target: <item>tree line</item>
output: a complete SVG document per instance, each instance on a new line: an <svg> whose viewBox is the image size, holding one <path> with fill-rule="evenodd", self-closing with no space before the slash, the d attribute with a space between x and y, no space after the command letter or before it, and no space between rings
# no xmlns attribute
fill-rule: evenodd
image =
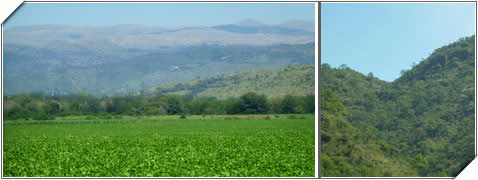
<svg viewBox="0 0 478 180"><path fill-rule="evenodd" d="M48 95L37 93L21 94L10 96L4 96L4 119L9 120L28 120L32 119L37 120L43 120L54 119L58 116L93 115L130 115L134 116L145 115L185 115L190 114L194 115L213 114L280 114L303 113L315 113L315 95L297 96L289 95L279 98L267 98L266 95L250 92L244 94L238 98L222 99L218 99L214 97L196 97L189 95L177 95L163 94L159 93L153 96L143 96L131 95L112 97L104 97L98 98L94 96L86 94L54 95Z"/></svg>

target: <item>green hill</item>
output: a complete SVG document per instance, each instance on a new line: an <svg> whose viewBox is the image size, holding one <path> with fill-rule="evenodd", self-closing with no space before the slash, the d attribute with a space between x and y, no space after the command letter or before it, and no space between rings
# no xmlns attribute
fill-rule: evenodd
<svg viewBox="0 0 478 180"><path fill-rule="evenodd" d="M270 97L281 97L287 95L305 95L314 94L315 84L315 65L296 65L278 68L266 69L222 75L208 78L179 83L172 83L150 89L145 92L148 94L155 94L156 92L185 95L188 94L198 97L216 97L220 99L225 99L234 97L238 97L248 92L255 92L259 94L264 94Z"/></svg>
<svg viewBox="0 0 478 180"><path fill-rule="evenodd" d="M322 176L332 177L345 176L358 176L362 177L381 176L418 176L417 171L412 164L400 157L396 150L382 140L376 139L370 129L361 129L353 126L346 116L348 113L336 93L328 89L322 90L321 109L321 120L322 124L321 139Z"/></svg>
<svg viewBox="0 0 478 180"><path fill-rule="evenodd" d="M435 50L429 57L413 67L409 70L402 71L402 76L393 82L388 83L375 78L371 75L365 76L345 66L338 68L332 68L328 65L323 65L321 70L323 91L330 92L322 97L323 101L329 98L330 94L336 94L339 105L323 104L322 109L322 115L324 122L339 125L324 125L322 138L326 138L322 147L324 162L332 164L323 167L324 176L380 176L382 172L392 171L396 172L397 167L390 164L389 166L378 163L360 160L362 156L369 160L382 159L384 163L389 159L395 160L407 172L417 172L419 176L456 176L474 157L474 72L474 42L475 36L471 36ZM335 111L341 104L344 108L341 117L330 112ZM336 166L340 167L349 166L351 170L340 172L332 170ZM402 173L391 173L386 175L399 176L408 176L414 174ZM380 148L367 147L367 144L372 144ZM344 137L350 141L341 140L340 137ZM341 132L348 132L341 135L336 134ZM363 166L372 168L363 170Z"/></svg>

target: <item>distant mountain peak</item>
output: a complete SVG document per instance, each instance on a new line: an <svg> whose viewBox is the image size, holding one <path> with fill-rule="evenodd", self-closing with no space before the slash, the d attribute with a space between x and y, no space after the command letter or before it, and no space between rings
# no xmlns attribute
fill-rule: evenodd
<svg viewBox="0 0 478 180"><path fill-rule="evenodd" d="M279 27L291 28L300 29L311 32L314 32L315 30L315 23L314 21L300 20L289 20L282 23L278 24Z"/></svg>
<svg viewBox="0 0 478 180"><path fill-rule="evenodd" d="M246 19L244 20L243 20L237 23L237 25L246 26L266 26L265 24L257 20L253 19Z"/></svg>

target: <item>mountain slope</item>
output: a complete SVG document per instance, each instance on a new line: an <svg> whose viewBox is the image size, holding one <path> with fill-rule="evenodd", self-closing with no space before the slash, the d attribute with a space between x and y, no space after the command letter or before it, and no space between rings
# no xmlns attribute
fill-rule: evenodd
<svg viewBox="0 0 478 180"><path fill-rule="evenodd" d="M264 94L270 97L281 97L287 95L305 95L314 94L315 84L315 65L296 65L278 68L257 70L223 75L213 77L204 79L200 79L187 82L173 83L149 89L146 93L154 94L159 91L163 93L182 94L188 94L199 97L216 97L220 99L225 99L234 97L238 97L248 92L255 92L259 94Z"/></svg>
<svg viewBox="0 0 478 180"><path fill-rule="evenodd" d="M361 136L372 135L375 140L384 142L400 160L413 165L420 176L455 176L473 159L474 143L473 133L474 121L474 48L474 35L435 50L432 55L409 70L403 72L402 76L393 82L389 83L359 73L345 67L339 69L324 65L322 69L322 84L325 90L330 90L336 92L339 100L344 106L345 112L342 119L344 119L360 132ZM336 158L346 156L342 154L337 155L335 150L322 149L325 155L336 154ZM358 172L341 173L340 176L360 176ZM332 131L324 129L324 133ZM328 112L323 107L324 113ZM338 142L329 141L333 144Z"/></svg>
<svg viewBox="0 0 478 180"><path fill-rule="evenodd" d="M229 46L207 45L187 47L171 51L163 51L141 55L114 63L93 65L85 67L58 65L42 62L36 59L49 59L57 60L55 54L51 55L46 53L45 58L32 56L30 54L10 53L5 53L5 91L7 95L12 94L34 92L85 93L97 95L120 95L128 92L137 91L162 84L192 80L198 77L209 77L222 74L299 64L314 64L314 43L296 45L280 45L260 47L248 46Z"/></svg>
<svg viewBox="0 0 478 180"><path fill-rule="evenodd" d="M322 176L332 177L343 176L358 176L362 177L381 176L418 176L417 171L410 162L402 159L398 153L382 140L376 139L370 131L365 130L352 126L351 122L345 117L348 113L341 102L338 95L330 89L323 89L321 92L322 96L321 103L321 120L322 124L321 139Z"/></svg>

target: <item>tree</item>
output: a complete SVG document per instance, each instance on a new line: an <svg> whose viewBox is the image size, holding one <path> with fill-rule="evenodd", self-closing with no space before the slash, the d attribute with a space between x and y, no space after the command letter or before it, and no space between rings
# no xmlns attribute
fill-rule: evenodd
<svg viewBox="0 0 478 180"><path fill-rule="evenodd" d="M239 106L239 112L245 114L260 114L267 113L269 110L269 105L266 99L265 95L259 95L253 92L250 92L245 94L240 97Z"/></svg>
<svg viewBox="0 0 478 180"><path fill-rule="evenodd" d="M296 98L290 95L285 95L281 103L281 113L287 114L294 113L296 112L297 102Z"/></svg>
<svg viewBox="0 0 478 180"><path fill-rule="evenodd" d="M45 111L49 116L54 115L60 112L60 107L59 103L55 102L51 102L47 103L45 107Z"/></svg>
<svg viewBox="0 0 478 180"><path fill-rule="evenodd" d="M162 102L164 101L160 99L152 101L145 103L142 107L142 112L147 113L145 114L153 115L166 114L167 112L166 108L166 103Z"/></svg>
<svg viewBox="0 0 478 180"><path fill-rule="evenodd" d="M346 69L351 69L345 64L343 64L339 66L339 69L345 70Z"/></svg>
<svg viewBox="0 0 478 180"><path fill-rule="evenodd" d="M127 112L129 107L128 108L128 104L125 100L117 98L118 99L112 100L115 102L113 108L115 113L119 114Z"/></svg>
<svg viewBox="0 0 478 180"><path fill-rule="evenodd" d="M179 96L172 95L168 95L161 98L162 99L163 99L167 106L166 106L167 108L166 109L168 114L181 114L186 113L186 109L182 98Z"/></svg>
<svg viewBox="0 0 478 180"><path fill-rule="evenodd" d="M345 115L345 109L343 104L341 103L340 102L339 98L334 91L333 91L329 89L322 89L321 92L321 110L341 116Z"/></svg>
<svg viewBox="0 0 478 180"><path fill-rule="evenodd" d="M321 64L321 69L327 70L331 69L331 66L329 64L325 63L323 64Z"/></svg>
<svg viewBox="0 0 478 180"><path fill-rule="evenodd" d="M305 113L315 113L315 108L316 110L315 104L316 100L315 99L315 95L311 94L309 95L308 95L304 97L303 98L303 105L304 109L303 107Z"/></svg>

